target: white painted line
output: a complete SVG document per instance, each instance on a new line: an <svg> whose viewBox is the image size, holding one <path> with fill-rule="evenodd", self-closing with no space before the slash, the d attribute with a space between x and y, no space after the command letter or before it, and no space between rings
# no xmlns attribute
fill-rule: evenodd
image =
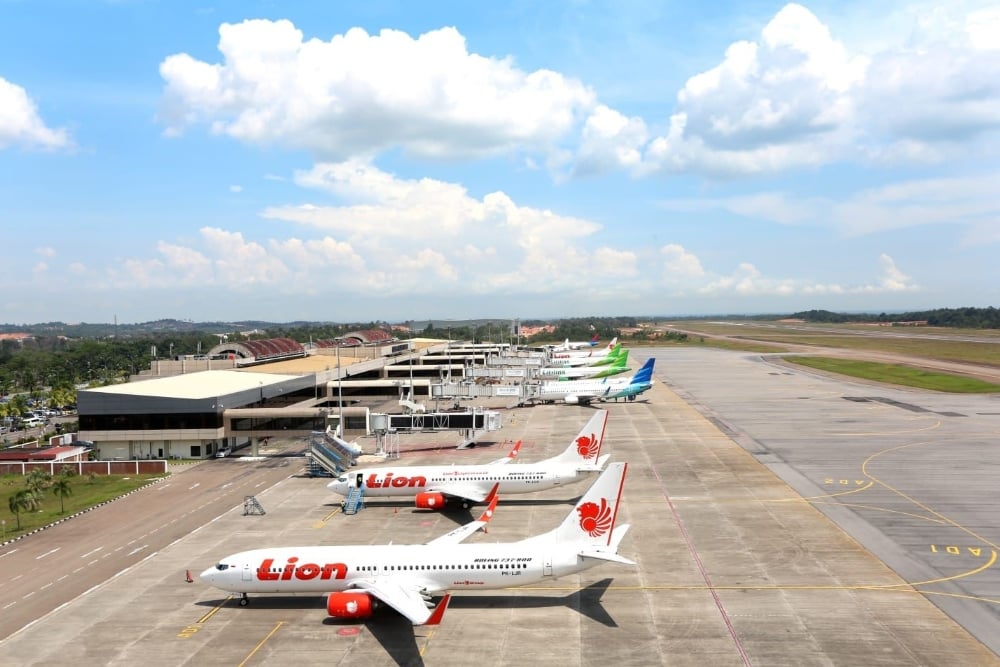
<svg viewBox="0 0 1000 667"><path fill-rule="evenodd" d="M37 560L41 559L58 551L62 548L61 547L57 547L57 548L51 550L41 555L36 557L36 561Z"/></svg>
<svg viewBox="0 0 1000 667"><path fill-rule="evenodd" d="M80 558L85 558L103 549L104 547L102 546L97 548L80 556L82 557Z"/></svg>

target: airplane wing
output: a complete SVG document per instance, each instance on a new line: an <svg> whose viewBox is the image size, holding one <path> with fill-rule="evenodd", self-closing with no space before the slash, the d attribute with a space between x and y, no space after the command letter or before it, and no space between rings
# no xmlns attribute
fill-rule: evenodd
<svg viewBox="0 0 1000 667"><path fill-rule="evenodd" d="M507 463L514 459L518 454L522 444L522 440L518 440L515 445L508 454L504 457L491 462L488 465L502 464Z"/></svg>
<svg viewBox="0 0 1000 667"><path fill-rule="evenodd" d="M400 584L398 579L394 580L381 579L377 581L370 579L357 580L352 586L353 589L363 591L377 598L410 620L413 625L424 625L430 619L433 610L428 608L415 581L412 587Z"/></svg>
<svg viewBox="0 0 1000 667"><path fill-rule="evenodd" d="M431 492L438 492L450 497L464 499L472 502L479 503L486 501L495 493L496 483L492 487L488 487L472 482L451 482L447 483L440 483L427 487L426 491Z"/></svg>
<svg viewBox="0 0 1000 667"><path fill-rule="evenodd" d="M461 542L469 536L485 526L491 519L498 501L498 497L495 492L492 495L492 500L487 508L477 520L463 525L427 543L429 545L439 545L456 544Z"/></svg>

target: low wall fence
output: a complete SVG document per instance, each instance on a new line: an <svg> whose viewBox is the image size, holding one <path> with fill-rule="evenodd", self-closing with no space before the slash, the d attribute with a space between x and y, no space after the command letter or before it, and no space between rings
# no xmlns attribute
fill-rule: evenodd
<svg viewBox="0 0 1000 667"><path fill-rule="evenodd" d="M53 475L68 467L72 468L77 474L83 475L159 474L168 472L168 462L164 460L132 460L128 461L64 461L28 462L0 462L0 474L10 474L25 475L34 469L40 469Z"/></svg>

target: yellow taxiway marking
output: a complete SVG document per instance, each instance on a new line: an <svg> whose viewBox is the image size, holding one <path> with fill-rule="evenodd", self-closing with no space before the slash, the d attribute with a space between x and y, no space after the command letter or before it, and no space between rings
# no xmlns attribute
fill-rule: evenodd
<svg viewBox="0 0 1000 667"><path fill-rule="evenodd" d="M889 448L876 453L867 458L862 464L862 474L869 479L910 502L943 522L964 532L979 541L991 547L994 551L1000 550L1000 546L981 536L955 521L936 511L896 488L879 479L868 471L869 464L882 455L904 449L923 445L936 444L929 442L914 442Z"/></svg>
<svg viewBox="0 0 1000 667"><path fill-rule="evenodd" d="M317 528L315 529L323 528L328 521L333 517L338 514L342 512L342 508L338 507L332 511L312 527Z"/></svg>
<svg viewBox="0 0 1000 667"><path fill-rule="evenodd" d="M239 663L239 667L244 667L248 662L263 646L285 623L284 621L279 621L271 631L256 645L241 663Z"/></svg>
<svg viewBox="0 0 1000 667"><path fill-rule="evenodd" d="M207 612L200 618L195 622L198 624L203 624L207 622L213 616L220 611L225 604L234 596L231 595L226 597L223 601Z"/></svg>

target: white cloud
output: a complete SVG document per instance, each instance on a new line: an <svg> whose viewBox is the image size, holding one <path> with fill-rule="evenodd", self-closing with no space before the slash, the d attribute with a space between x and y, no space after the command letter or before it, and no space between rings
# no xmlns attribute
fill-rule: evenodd
<svg viewBox="0 0 1000 667"><path fill-rule="evenodd" d="M854 236L928 225L964 226L970 228L993 225L1000 217L1000 193L995 186L1000 175L992 172L974 176L912 180L860 191L841 202L832 202L819 213L845 235Z"/></svg>
<svg viewBox="0 0 1000 667"><path fill-rule="evenodd" d="M757 40L732 43L720 64L689 78L680 92L667 128L644 146L642 163L634 173L693 171L721 175L772 173L799 167L815 167L845 160L881 164L931 162L996 148L994 141L983 146L976 138L1000 128L1000 61L995 55L1000 46L1000 10L993 8L971 11L961 6L924 8L897 17L914 25L906 43L884 41L868 54L851 53L821 20L802 5L788 4L767 23Z"/></svg>
<svg viewBox="0 0 1000 667"><path fill-rule="evenodd" d="M698 257L686 250L683 246L676 244L668 244L660 249L660 254L662 258L663 280L668 285L682 286L703 283L706 273Z"/></svg>
<svg viewBox="0 0 1000 667"><path fill-rule="evenodd" d="M245 290L262 285L281 290L349 290L381 296L461 293L491 295L504 291L530 295L585 293L606 286L608 281L642 284L637 253L600 244L595 237L602 227L591 221L519 205L503 192L492 192L477 200L458 184L431 179L403 180L366 162L355 160L342 163L323 163L295 175L296 183L349 202L342 205L304 205L267 208L261 215L270 221L299 225L319 238L280 238L280 232L268 240L252 240L237 232L206 226L196 241L184 244L160 242L155 258L129 261L115 277L117 283L150 286L182 285ZM270 229L281 230L281 224L272 224Z"/></svg>
<svg viewBox="0 0 1000 667"><path fill-rule="evenodd" d="M243 187L240 185L230 185L229 187L229 191L233 193L240 193L243 191Z"/></svg>
<svg viewBox="0 0 1000 667"><path fill-rule="evenodd" d="M24 88L0 77L0 149L15 146L50 150L72 148L72 142L66 130L49 128L40 117L35 103L31 100Z"/></svg>
<svg viewBox="0 0 1000 667"><path fill-rule="evenodd" d="M580 147L576 161L575 172L579 175L598 173L615 169L633 169L640 166L642 159L642 148L648 140L648 132L644 121L640 118L630 118L604 105L599 105L586 120L583 128Z"/></svg>
<svg viewBox="0 0 1000 667"><path fill-rule="evenodd" d="M763 192L742 196L690 199L673 199L660 202L662 209L684 213L703 213L721 209L737 216L785 225L806 225L833 229L844 237L855 237L925 226L942 225L961 228L956 235L964 246L1000 242L1000 190L995 186L1000 180L1000 172L987 172L976 175L918 179L897 182L849 193L836 200L823 197L800 197L784 192Z"/></svg>
<svg viewBox="0 0 1000 667"><path fill-rule="evenodd" d="M864 57L850 56L820 20L801 5L788 4L765 27L758 42L736 42L727 49L724 60L716 67L691 77L677 96L678 107L671 117L668 133L654 139L647 148L645 170L696 170L724 173L755 173L780 170L795 166L820 164L841 152L853 113L849 92L863 78L867 62Z"/></svg>
<svg viewBox="0 0 1000 667"><path fill-rule="evenodd" d="M357 27L328 40L308 39L289 21L250 20L237 24L221 24L218 47L224 59L219 65L203 62L183 53L167 57L159 67L166 84L161 115L169 134L176 135L192 124L207 123L213 131L252 143L281 144L306 149L320 156L338 158L369 155L398 146L413 154L428 157L482 156L517 150L549 151L578 124L581 117L594 103L594 94L579 82L547 69L527 72L517 68L512 60L486 57L467 51L465 39L454 27L430 31L414 39L405 33L386 29L374 36Z"/></svg>

